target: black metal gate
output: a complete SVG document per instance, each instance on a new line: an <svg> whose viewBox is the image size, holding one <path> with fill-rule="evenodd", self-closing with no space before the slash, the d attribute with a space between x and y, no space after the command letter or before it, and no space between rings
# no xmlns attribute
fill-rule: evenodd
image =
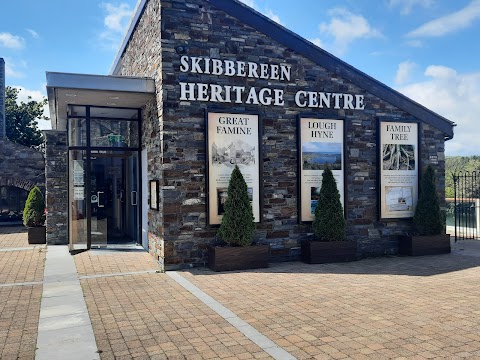
<svg viewBox="0 0 480 360"><path fill-rule="evenodd" d="M447 227L454 227L455 241L463 239L476 239L480 237L480 179L480 172L474 171L471 172L466 171L453 174L454 188L454 199L447 199Z"/></svg>

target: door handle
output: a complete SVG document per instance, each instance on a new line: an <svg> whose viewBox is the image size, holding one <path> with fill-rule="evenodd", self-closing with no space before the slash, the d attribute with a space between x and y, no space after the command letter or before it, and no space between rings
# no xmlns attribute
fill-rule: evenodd
<svg viewBox="0 0 480 360"><path fill-rule="evenodd" d="M98 207L100 208L104 208L105 206L105 204L101 204L101 197L100 195L105 193L102 191L98 191L97 194L97 199Z"/></svg>
<svg viewBox="0 0 480 360"><path fill-rule="evenodd" d="M137 204L137 191L132 191L131 194L131 205L136 206Z"/></svg>

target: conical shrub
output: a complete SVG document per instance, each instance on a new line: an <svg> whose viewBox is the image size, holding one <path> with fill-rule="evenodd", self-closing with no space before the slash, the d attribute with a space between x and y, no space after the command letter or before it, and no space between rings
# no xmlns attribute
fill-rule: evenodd
<svg viewBox="0 0 480 360"><path fill-rule="evenodd" d="M248 194L248 188L243 176L238 166L236 165L231 175L227 193L227 199L225 205L225 210L220 227L218 232L218 236L229 245L244 246L248 246L252 243L255 227L254 218L252 208Z"/></svg>
<svg viewBox="0 0 480 360"><path fill-rule="evenodd" d="M345 240L345 230L346 224L343 209L340 200L340 194L338 190L336 182L331 169L327 166L323 171L321 188L316 209L314 214L313 229L314 233L319 240L324 241L340 241Z"/></svg>
<svg viewBox="0 0 480 360"><path fill-rule="evenodd" d="M26 227L36 227L43 226L45 222L45 204L43 196L40 190L37 186L34 186L29 193L25 205L23 213L23 222Z"/></svg>
<svg viewBox="0 0 480 360"><path fill-rule="evenodd" d="M432 166L428 165L420 183L420 192L415 211L413 220L415 228L419 235L436 235L444 233L444 218L440 209L440 200L436 188L435 172Z"/></svg>

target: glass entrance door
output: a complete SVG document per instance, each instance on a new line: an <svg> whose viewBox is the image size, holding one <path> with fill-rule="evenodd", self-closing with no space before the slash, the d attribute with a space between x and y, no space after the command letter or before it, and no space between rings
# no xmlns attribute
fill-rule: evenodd
<svg viewBox="0 0 480 360"><path fill-rule="evenodd" d="M139 222L141 210L140 204L141 198L139 153L140 155L140 109L117 108L71 105L68 111L69 177L69 237L70 251L87 250L94 246L102 246L136 244L140 242L140 226Z"/></svg>
<svg viewBox="0 0 480 360"><path fill-rule="evenodd" d="M70 250L84 250L98 246L135 244L139 242L139 196L138 151L98 151L92 150L89 157L86 151L74 151L70 151L70 235Z"/></svg>
<svg viewBox="0 0 480 360"><path fill-rule="evenodd" d="M90 161L90 212L91 228L90 233L92 246L102 246L118 244L133 244L138 242L138 159L137 152L123 151L92 151Z"/></svg>

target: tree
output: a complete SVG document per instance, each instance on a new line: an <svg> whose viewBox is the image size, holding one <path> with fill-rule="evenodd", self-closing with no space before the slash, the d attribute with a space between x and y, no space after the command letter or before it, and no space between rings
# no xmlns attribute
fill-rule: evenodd
<svg viewBox="0 0 480 360"><path fill-rule="evenodd" d="M20 90L13 87L7 86L5 94L6 137L11 141L29 147L36 147L44 142L43 136L37 127L37 119L49 120L43 114L43 109L47 103L47 99L43 99L42 101L35 101L29 96L27 102L23 102L17 103Z"/></svg>
<svg viewBox="0 0 480 360"><path fill-rule="evenodd" d="M420 187L420 192L414 214L413 221L417 231L418 231L419 235L436 235L444 232L444 218L440 209L440 200L436 189L435 172L432 166L428 165L426 170L421 180Z"/></svg>
<svg viewBox="0 0 480 360"><path fill-rule="evenodd" d="M23 215L23 222L26 227L36 227L43 226L45 222L45 204L43 196L40 190L37 186L34 186L29 193L28 197L26 201L24 210Z"/></svg>
<svg viewBox="0 0 480 360"><path fill-rule="evenodd" d="M221 225L218 234L223 241L230 245L245 246L251 245L255 229L254 217L248 193L248 188L243 176L237 164L232 173L230 178L225 206L225 212L223 216Z"/></svg>
<svg viewBox="0 0 480 360"><path fill-rule="evenodd" d="M313 230L316 236L322 241L342 241L345 237L345 230L346 224L343 209L340 200L340 196L335 179L331 170L327 165L322 173L322 182L319 196L317 206L315 210L313 225Z"/></svg>

